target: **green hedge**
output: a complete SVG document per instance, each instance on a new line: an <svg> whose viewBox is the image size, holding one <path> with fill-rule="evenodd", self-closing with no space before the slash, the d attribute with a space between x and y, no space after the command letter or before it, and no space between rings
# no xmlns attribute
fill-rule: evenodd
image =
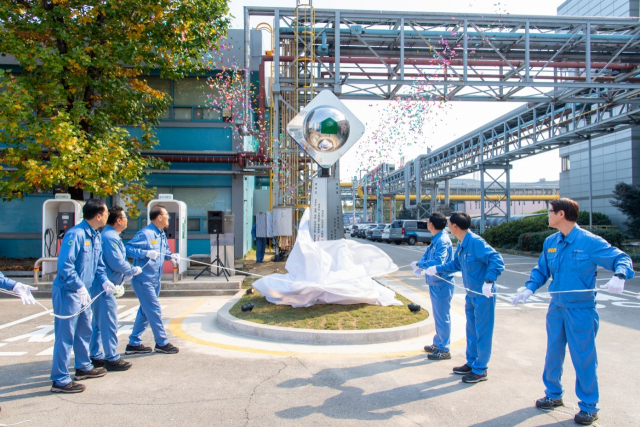
<svg viewBox="0 0 640 427"><path fill-rule="evenodd" d="M601 225L612 225L611 219L605 214L598 212L593 212L592 218L594 226ZM582 226L589 226L589 211L581 211L578 216L577 223Z"/></svg>
<svg viewBox="0 0 640 427"><path fill-rule="evenodd" d="M543 250L543 246L545 239L556 232L558 230L547 230L545 231L529 233L523 233L519 235L518 239L518 243L521 250L527 251L540 252Z"/></svg>
<svg viewBox="0 0 640 427"><path fill-rule="evenodd" d="M595 229L591 230L592 233L597 235L603 238L613 246L620 248L625 238L624 234L620 230L616 228L612 228L608 229Z"/></svg>
<svg viewBox="0 0 640 427"><path fill-rule="evenodd" d="M489 244L495 247L503 247L509 244L519 244L519 235L526 232L531 233L545 231L549 230L548 223L548 215L540 215L542 216L528 217L520 220L503 223L493 227L485 231L482 236Z"/></svg>
<svg viewBox="0 0 640 427"><path fill-rule="evenodd" d="M518 236L518 245L521 250L527 251L540 252L543 250L543 246L545 239L556 232L556 230L547 230L547 231L528 233L523 233ZM593 229L593 234L600 236L613 246L620 248L622 243L624 240L624 235L619 229Z"/></svg>

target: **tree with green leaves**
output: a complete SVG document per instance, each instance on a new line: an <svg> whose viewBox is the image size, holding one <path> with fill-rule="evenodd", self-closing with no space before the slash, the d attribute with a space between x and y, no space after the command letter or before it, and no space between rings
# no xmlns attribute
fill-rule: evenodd
<svg viewBox="0 0 640 427"><path fill-rule="evenodd" d="M634 238L640 238L640 185L636 184L628 184L623 182L619 182L613 191L614 199L610 201L612 205L620 210L623 214L627 216L627 220L624 223L628 228L627 232Z"/></svg>
<svg viewBox="0 0 640 427"><path fill-rule="evenodd" d="M84 191L103 196L119 193L124 196L131 214L137 215L137 201L148 201L153 193L145 187L147 170L167 167L162 161L152 157L141 157L141 151L152 148L157 142L154 129L170 104L170 99L163 93L149 87L142 77L158 71L161 77L176 80L191 74L202 75L212 67L208 57L218 51L229 24L227 0L118 0L114 1L94 0L5 0L0 3L0 54L13 56L19 64L19 69L0 71L0 143L5 147L0 150L0 194L4 200L22 199L27 194L63 187L76 196ZM135 127L141 130L140 136L131 136L124 127Z"/></svg>

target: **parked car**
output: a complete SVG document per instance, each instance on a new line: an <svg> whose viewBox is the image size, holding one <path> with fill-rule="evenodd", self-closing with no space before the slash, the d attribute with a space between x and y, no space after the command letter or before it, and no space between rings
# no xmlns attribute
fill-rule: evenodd
<svg viewBox="0 0 640 427"><path fill-rule="evenodd" d="M397 245L405 242L410 245L414 245L419 242L426 243L431 243L432 234L428 230L427 221L407 220L397 220L392 222L390 230L389 240Z"/></svg>
<svg viewBox="0 0 640 427"><path fill-rule="evenodd" d="M379 224L372 230L371 239L369 240L382 242L382 232L386 225L387 224Z"/></svg>
<svg viewBox="0 0 640 427"><path fill-rule="evenodd" d="M381 237L381 241L386 243L390 243L389 237L391 224L386 224L384 229L382 230Z"/></svg>
<svg viewBox="0 0 640 427"><path fill-rule="evenodd" d="M372 238L373 230L378 227L378 224L373 224L368 226L365 232L365 238L368 240L372 240Z"/></svg>
<svg viewBox="0 0 640 427"><path fill-rule="evenodd" d="M366 238L366 233L367 229L373 225L375 226L377 224L372 224L369 223L365 224L361 224L359 227L356 237L362 238Z"/></svg>
<svg viewBox="0 0 640 427"><path fill-rule="evenodd" d="M351 227L350 236L352 237L356 237L358 230L358 229L360 225L359 224L355 224Z"/></svg>

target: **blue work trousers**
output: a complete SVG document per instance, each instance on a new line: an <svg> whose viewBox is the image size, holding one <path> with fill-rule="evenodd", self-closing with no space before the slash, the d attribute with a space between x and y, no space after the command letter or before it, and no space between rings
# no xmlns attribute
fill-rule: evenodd
<svg viewBox="0 0 640 427"><path fill-rule="evenodd" d="M256 238L256 262L259 263L263 262L266 246L266 238L261 237L257 237L259 238Z"/></svg>
<svg viewBox="0 0 640 427"><path fill-rule="evenodd" d="M435 321L436 334L433 339L433 345L442 351L449 352L450 348L451 321L450 314L451 301L454 293L454 287L449 285L430 285L429 289L432 305L432 309Z"/></svg>
<svg viewBox="0 0 640 427"><path fill-rule="evenodd" d="M55 318L54 322L55 344L54 342L52 367L50 379L60 386L66 385L72 381L68 369L70 362L72 349L75 356L75 368L85 371L92 370L93 366L89 357L89 343L91 336L91 308L88 309L76 316L66 319ZM70 315L78 311L82 308L77 292L67 290L57 286L52 286L52 298L54 313L63 316Z"/></svg>
<svg viewBox="0 0 640 427"><path fill-rule="evenodd" d="M567 344L576 374L575 392L579 400L578 404L581 410L591 413L596 413L600 410L598 405L599 395L597 372L597 356L595 341L599 326L599 316L595 308L567 308L559 307L552 301L548 309L546 326L547 330L547 349L543 379L546 388L545 395L552 399L558 399L562 397L564 392L561 382Z"/></svg>
<svg viewBox="0 0 640 427"><path fill-rule="evenodd" d="M117 315L117 305L116 298L111 294L103 294L95 300L92 305L93 316L92 321L92 332L90 346L90 354L92 359L97 360L101 360L105 359L110 362L114 362L120 359L120 355L117 351L118 342L117 333L118 326ZM91 297L94 298L102 291L102 286L92 286L91 291Z"/></svg>
<svg viewBox="0 0 640 427"><path fill-rule="evenodd" d="M129 338L129 345L134 346L138 346L142 344L141 336L149 325L153 333L155 342L159 346L164 346L169 343L162 320L161 308L158 298L160 291L160 283L142 283L132 280L131 284L140 302L140 307L137 313L132 332Z"/></svg>
<svg viewBox="0 0 640 427"><path fill-rule="evenodd" d="M466 330L467 345L466 352L467 364L471 367L474 374L481 375L487 371L492 349L492 341L495 315L496 297L487 298L481 295L476 295L471 298L468 294L465 298Z"/></svg>

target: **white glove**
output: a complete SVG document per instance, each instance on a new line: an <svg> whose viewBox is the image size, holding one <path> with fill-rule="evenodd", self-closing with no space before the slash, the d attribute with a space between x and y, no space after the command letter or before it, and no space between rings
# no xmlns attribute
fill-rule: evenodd
<svg viewBox="0 0 640 427"><path fill-rule="evenodd" d="M180 263L181 258L179 253L172 253L170 256L172 260L173 260L177 263Z"/></svg>
<svg viewBox="0 0 640 427"><path fill-rule="evenodd" d="M79 296L80 302L82 306L85 306L89 304L91 300L90 296L86 288L86 287L83 286L77 290L77 292Z"/></svg>
<svg viewBox="0 0 640 427"><path fill-rule="evenodd" d="M522 302L522 304L525 304L528 298L533 295L532 291L528 289L525 289L524 291L520 293L512 299L512 304L517 306L518 302Z"/></svg>
<svg viewBox="0 0 640 427"><path fill-rule="evenodd" d="M153 250L148 250L145 256L151 259L152 260L154 260L158 258L159 254L157 251Z"/></svg>
<svg viewBox="0 0 640 427"><path fill-rule="evenodd" d="M102 284L103 290L104 290L106 294L113 294L114 290L115 290L115 286L111 281L107 280Z"/></svg>
<svg viewBox="0 0 640 427"><path fill-rule="evenodd" d="M414 275L419 278L422 278L424 276L423 272L425 271L419 268L416 270L414 270Z"/></svg>
<svg viewBox="0 0 640 427"><path fill-rule="evenodd" d="M424 270L423 269L425 275L429 276L433 276L437 274L437 270L436 266L432 266Z"/></svg>
<svg viewBox="0 0 640 427"><path fill-rule="evenodd" d="M414 273L418 268L417 263L419 262L415 261L410 264L412 269L414 270Z"/></svg>
<svg viewBox="0 0 640 427"><path fill-rule="evenodd" d="M605 285L601 285L600 288L602 289L606 289L611 293L621 294L623 293L625 281L619 277L613 276Z"/></svg>
<svg viewBox="0 0 640 427"><path fill-rule="evenodd" d="M123 282L127 282L131 280L133 276L134 275L126 275L128 276L124 276L123 281Z"/></svg>
<svg viewBox="0 0 640 427"><path fill-rule="evenodd" d="M31 290L37 290L37 287L34 287L18 282L13 286L13 291L17 293L20 297L22 301L23 305L28 304L30 305L35 304L35 300L31 293Z"/></svg>
<svg viewBox="0 0 640 427"><path fill-rule="evenodd" d="M482 287L482 292L485 297L490 298L493 296L492 293L493 282L487 283L485 282Z"/></svg>
<svg viewBox="0 0 640 427"><path fill-rule="evenodd" d="M133 269L132 276L136 276L142 273L142 268L137 266L136 265Z"/></svg>

